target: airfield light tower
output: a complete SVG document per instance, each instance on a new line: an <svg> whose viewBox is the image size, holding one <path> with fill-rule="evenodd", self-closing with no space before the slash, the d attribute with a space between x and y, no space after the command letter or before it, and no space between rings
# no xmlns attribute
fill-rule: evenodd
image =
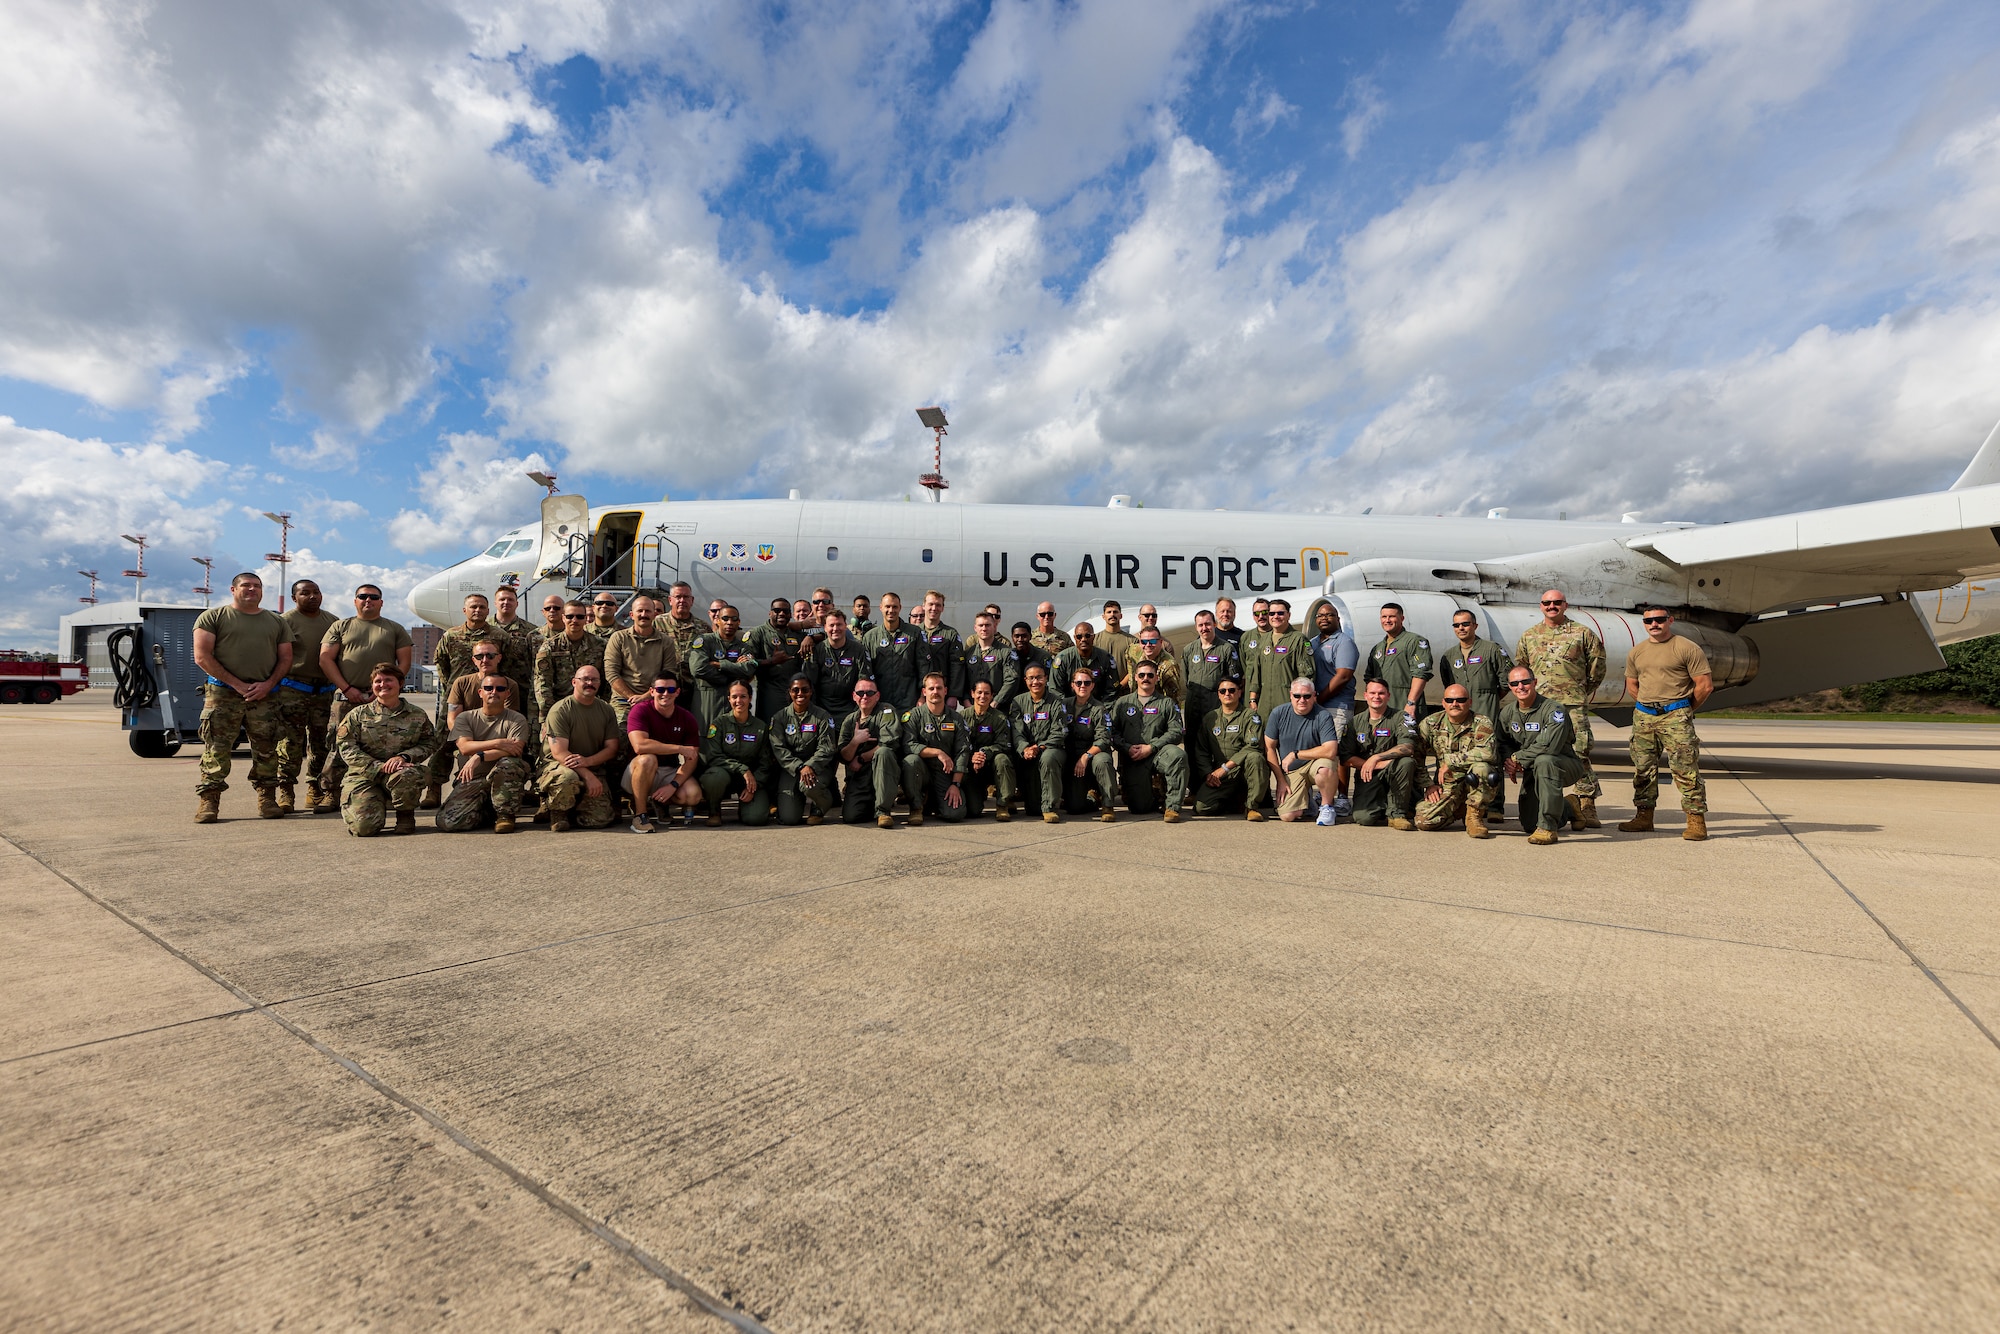
<svg viewBox="0 0 2000 1334"><path fill-rule="evenodd" d="M80 570L76 573L89 581L90 591L88 595L79 598L79 602L88 605L94 605L98 604L97 589L100 581L98 572L94 570Z"/></svg>
<svg viewBox="0 0 2000 1334"><path fill-rule="evenodd" d="M943 409L934 406L917 408L917 413L923 425L934 432L934 470L919 476L919 484L932 492L934 502L941 502L943 490L948 489L948 483L942 475L941 466L942 440L947 433L948 422Z"/></svg>
<svg viewBox="0 0 2000 1334"><path fill-rule="evenodd" d="M146 535L120 534L123 539L136 545L138 549L136 568L123 571L123 577L135 579L135 601L143 601L143 580L148 577L144 569L144 557L148 539Z"/></svg>
<svg viewBox="0 0 2000 1334"><path fill-rule="evenodd" d="M289 587L288 573L289 557L288 539L291 516L289 512L266 512L262 516L280 525L281 529L281 547L278 553L265 553L265 559L277 563L280 575L280 591L278 610L281 614L285 608L285 596Z"/></svg>
<svg viewBox="0 0 2000 1334"><path fill-rule="evenodd" d="M205 557L196 557L191 559L204 568L204 578L202 584L194 587L191 591L203 595L205 608L211 606L212 586L212 578L214 562L213 558Z"/></svg>
<svg viewBox="0 0 2000 1334"><path fill-rule="evenodd" d="M558 494L557 479L555 473L538 470L534 470L526 473L527 478L539 485L545 487L549 495Z"/></svg>

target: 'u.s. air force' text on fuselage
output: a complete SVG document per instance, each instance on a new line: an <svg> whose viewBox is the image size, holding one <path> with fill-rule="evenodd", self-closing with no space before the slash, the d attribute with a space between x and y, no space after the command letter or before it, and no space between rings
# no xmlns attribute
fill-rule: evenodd
<svg viewBox="0 0 2000 1334"><path fill-rule="evenodd" d="M1158 557L1159 566L1157 588L1163 597L1172 595L1178 579L1182 588L1203 592L1269 592L1298 587L1294 573L1300 564L1299 556L1277 557L1194 556L1163 554ZM1053 553L1038 551L1027 556L1028 586L1044 589L1051 587L1115 591L1127 589L1141 591L1142 557L1128 553L1082 554L1073 579L1059 578ZM1019 587L1022 581L1009 575L1014 568L1012 552L983 551L982 580L989 587Z"/></svg>

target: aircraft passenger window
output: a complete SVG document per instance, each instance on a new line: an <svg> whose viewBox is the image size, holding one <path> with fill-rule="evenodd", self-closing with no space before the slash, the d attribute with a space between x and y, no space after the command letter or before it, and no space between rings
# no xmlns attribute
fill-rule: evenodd
<svg viewBox="0 0 2000 1334"><path fill-rule="evenodd" d="M933 563L933 550L929 548L922 549L922 561L925 563Z"/></svg>
<svg viewBox="0 0 2000 1334"><path fill-rule="evenodd" d="M838 546L829 546L827 549L827 561L837 561L838 557Z"/></svg>

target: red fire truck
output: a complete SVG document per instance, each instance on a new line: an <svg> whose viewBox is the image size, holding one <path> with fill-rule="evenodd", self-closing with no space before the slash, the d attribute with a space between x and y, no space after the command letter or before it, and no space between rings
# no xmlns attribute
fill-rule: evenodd
<svg viewBox="0 0 2000 1334"><path fill-rule="evenodd" d="M0 704L51 703L88 687L86 667L81 663L38 660L18 651L0 651Z"/></svg>

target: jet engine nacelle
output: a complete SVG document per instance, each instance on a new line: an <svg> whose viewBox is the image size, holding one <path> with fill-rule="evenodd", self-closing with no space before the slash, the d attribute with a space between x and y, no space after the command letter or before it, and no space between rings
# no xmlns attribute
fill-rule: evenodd
<svg viewBox="0 0 2000 1334"><path fill-rule="evenodd" d="M1519 604L1489 604L1460 593L1371 587L1349 591L1335 591L1330 580L1326 592L1308 602L1301 627L1313 634L1313 608L1321 601L1331 601L1363 653L1381 638L1379 616L1384 603L1400 603L1409 626L1430 642L1434 655L1441 657L1457 639L1450 626L1453 615L1462 609L1479 617L1482 635L1512 652L1524 632L1543 619L1539 607ZM1616 610L1571 606L1568 615L1596 631L1606 647L1607 673L1591 703L1608 708L1636 703L1624 690L1624 660L1633 646L1647 638L1640 614ZM1708 657L1717 689L1746 684L1758 675L1759 659L1756 645L1740 635L1687 621L1676 621L1675 633L1698 644ZM1434 676L1426 696L1433 704L1441 701L1443 684Z"/></svg>

